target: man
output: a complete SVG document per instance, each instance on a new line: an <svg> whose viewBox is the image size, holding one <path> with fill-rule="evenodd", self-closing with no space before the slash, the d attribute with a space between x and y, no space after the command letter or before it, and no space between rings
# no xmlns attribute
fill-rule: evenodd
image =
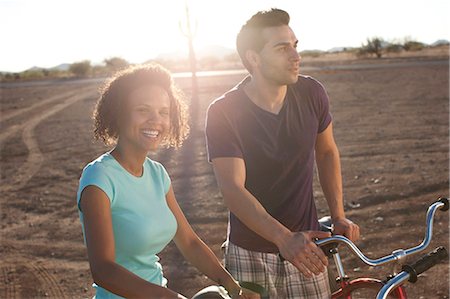
<svg viewBox="0 0 450 299"><path fill-rule="evenodd" d="M342 183L339 153L333 137L328 97L322 85L313 78L299 75L300 56L297 51L298 40L289 25L289 14L283 10L272 9L256 13L243 27L237 37L237 50L250 75L234 88L212 103L208 110L206 128L208 157L212 164L218 184L230 213L227 246L225 254L226 267L238 280L259 283L268 290L271 298L330 298L330 292L326 268L328 261L321 249L314 244L313 239L328 237L328 233L320 232L313 195L313 168L316 161L320 181L332 218L335 233L344 235L353 240L359 239L359 227L346 218L343 210Z"/></svg>

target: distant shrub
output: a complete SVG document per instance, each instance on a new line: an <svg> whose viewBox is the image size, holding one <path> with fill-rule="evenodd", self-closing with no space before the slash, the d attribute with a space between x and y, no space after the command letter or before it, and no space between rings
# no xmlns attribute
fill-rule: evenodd
<svg viewBox="0 0 450 299"><path fill-rule="evenodd" d="M370 55L374 54L377 58L381 58L383 53L383 46L385 43L383 39L376 37L372 38L368 38L367 40L367 44L363 45L358 52L358 55L364 56L366 55Z"/></svg>
<svg viewBox="0 0 450 299"><path fill-rule="evenodd" d="M6 73L6 72L4 73L0 73L0 81L11 81L15 79L15 74L11 73Z"/></svg>
<svg viewBox="0 0 450 299"><path fill-rule="evenodd" d="M425 46L423 43L415 41L408 41L404 43L403 48L407 51L418 51L422 50Z"/></svg>
<svg viewBox="0 0 450 299"><path fill-rule="evenodd" d="M83 61L74 63L70 65L69 70L71 73L78 77L84 77L88 76L91 71L92 68L89 60L85 60Z"/></svg>
<svg viewBox="0 0 450 299"><path fill-rule="evenodd" d="M125 59L118 57L112 57L114 58L105 59L104 62L106 66L107 70L114 72L118 70L122 69L130 65L129 64Z"/></svg>
<svg viewBox="0 0 450 299"><path fill-rule="evenodd" d="M390 44L386 47L386 51L389 53L397 53L401 52L404 48L403 49L403 45L395 43L391 44Z"/></svg>
<svg viewBox="0 0 450 299"><path fill-rule="evenodd" d="M28 70L21 73L21 79L26 80L33 80L45 78L47 73L42 69L35 69L33 70Z"/></svg>
<svg viewBox="0 0 450 299"><path fill-rule="evenodd" d="M300 54L303 57L314 57L312 58L320 57L325 52L318 50L304 50L306 51L301 51Z"/></svg>

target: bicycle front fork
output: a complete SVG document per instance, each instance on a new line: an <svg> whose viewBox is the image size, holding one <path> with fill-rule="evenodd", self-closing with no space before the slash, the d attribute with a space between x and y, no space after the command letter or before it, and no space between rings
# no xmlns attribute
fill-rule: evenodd
<svg viewBox="0 0 450 299"><path fill-rule="evenodd" d="M328 251L332 256L335 264L338 275L336 281L340 286L339 290L332 294L332 298L341 299L352 299L352 291L359 289L369 289L380 290L385 283L383 281L373 278L359 278L351 280L349 278L345 273L344 269L337 247L333 247ZM390 297L400 299L407 299L406 291L404 286L400 286L391 291Z"/></svg>

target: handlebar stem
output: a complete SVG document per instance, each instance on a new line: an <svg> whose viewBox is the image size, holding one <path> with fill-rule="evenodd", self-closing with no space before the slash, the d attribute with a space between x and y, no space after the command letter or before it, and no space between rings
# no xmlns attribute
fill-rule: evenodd
<svg viewBox="0 0 450 299"><path fill-rule="evenodd" d="M339 254L337 250L333 253L333 259L335 263L337 272L339 277L344 278L346 276L342 262L342 261Z"/></svg>

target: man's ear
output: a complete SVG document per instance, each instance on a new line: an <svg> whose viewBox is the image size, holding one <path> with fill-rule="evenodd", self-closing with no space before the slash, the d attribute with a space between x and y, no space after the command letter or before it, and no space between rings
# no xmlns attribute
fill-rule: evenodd
<svg viewBox="0 0 450 299"><path fill-rule="evenodd" d="M247 50L245 54L246 56L246 58L252 69L254 69L258 66L260 62L260 58L258 53L256 51L252 50Z"/></svg>

